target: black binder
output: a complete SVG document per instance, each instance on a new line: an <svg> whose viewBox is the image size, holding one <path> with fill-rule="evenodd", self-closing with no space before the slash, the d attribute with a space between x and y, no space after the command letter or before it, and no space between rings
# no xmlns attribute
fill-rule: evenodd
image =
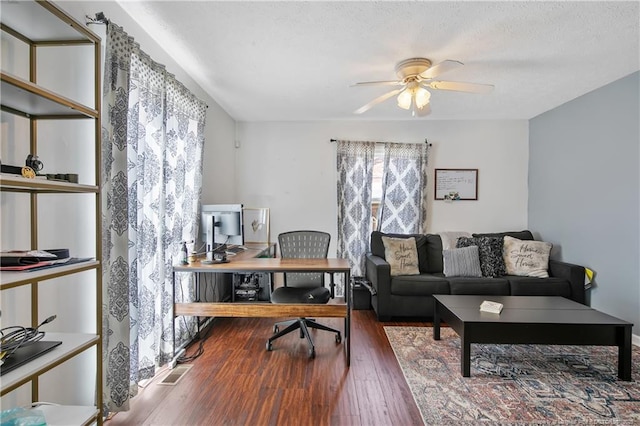
<svg viewBox="0 0 640 426"><path fill-rule="evenodd" d="M18 348L12 355L5 359L3 364L0 367L0 376L13 370L38 357L48 352L61 344L61 341L38 341L26 346Z"/></svg>

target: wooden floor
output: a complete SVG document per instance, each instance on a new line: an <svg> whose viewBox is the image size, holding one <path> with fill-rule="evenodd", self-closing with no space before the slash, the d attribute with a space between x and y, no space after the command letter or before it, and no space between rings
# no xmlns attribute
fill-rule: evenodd
<svg viewBox="0 0 640 426"><path fill-rule="evenodd" d="M309 359L307 342L295 332L274 342L272 352L265 350L266 341L272 332L274 320L267 318L218 318L204 347L204 354L193 362L193 366L175 386L158 385L166 373L160 374L133 399L130 411L116 414L106 425L313 425L423 425L422 419L384 332L383 325L431 325L426 323L379 323L372 311L352 311L351 367L347 368L343 343L336 345L333 333L315 330L310 331L316 346L316 359ZM324 324L343 330L344 319L318 319ZM197 348L191 347L186 354L190 354Z"/></svg>

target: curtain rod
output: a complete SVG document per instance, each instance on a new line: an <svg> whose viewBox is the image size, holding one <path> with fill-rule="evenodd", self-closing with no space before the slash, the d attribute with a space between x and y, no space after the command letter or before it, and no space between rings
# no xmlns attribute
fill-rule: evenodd
<svg viewBox="0 0 640 426"><path fill-rule="evenodd" d="M93 18L89 15L85 15L85 19L86 19L85 25L93 25L91 24L100 25L107 25L110 23L109 19L105 16L103 12L97 12ZM205 103L205 108L207 109L209 108L208 104Z"/></svg>
<svg viewBox="0 0 640 426"><path fill-rule="evenodd" d="M428 145L428 146L432 146L432 143L429 143L427 138L426 137L424 143ZM333 143L339 141L336 139L330 139L330 142ZM399 143L397 142L390 142L393 143ZM379 142L382 143L384 142Z"/></svg>

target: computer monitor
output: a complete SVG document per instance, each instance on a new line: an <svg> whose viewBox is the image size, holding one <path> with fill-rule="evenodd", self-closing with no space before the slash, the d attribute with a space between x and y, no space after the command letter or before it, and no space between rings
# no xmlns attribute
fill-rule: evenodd
<svg viewBox="0 0 640 426"><path fill-rule="evenodd" d="M243 236L242 211L242 204L219 204L217 205L203 205L201 209L201 226L200 230L201 240L205 245L204 249L208 251L218 248L221 244L232 245L243 245L244 241Z"/></svg>

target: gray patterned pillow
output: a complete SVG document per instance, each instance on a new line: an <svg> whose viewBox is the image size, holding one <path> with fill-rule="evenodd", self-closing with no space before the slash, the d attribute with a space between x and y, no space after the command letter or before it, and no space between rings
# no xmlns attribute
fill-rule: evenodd
<svg viewBox="0 0 640 426"><path fill-rule="evenodd" d="M480 267L478 246L470 246L468 247L445 250L443 252L444 275L448 277L455 277L459 276L466 277L481 277L482 273Z"/></svg>
<svg viewBox="0 0 640 426"><path fill-rule="evenodd" d="M487 277L496 277L505 275L506 271L503 253L503 237L460 237L457 242L457 247L461 247L478 246L479 252L480 267L482 271L482 276Z"/></svg>

